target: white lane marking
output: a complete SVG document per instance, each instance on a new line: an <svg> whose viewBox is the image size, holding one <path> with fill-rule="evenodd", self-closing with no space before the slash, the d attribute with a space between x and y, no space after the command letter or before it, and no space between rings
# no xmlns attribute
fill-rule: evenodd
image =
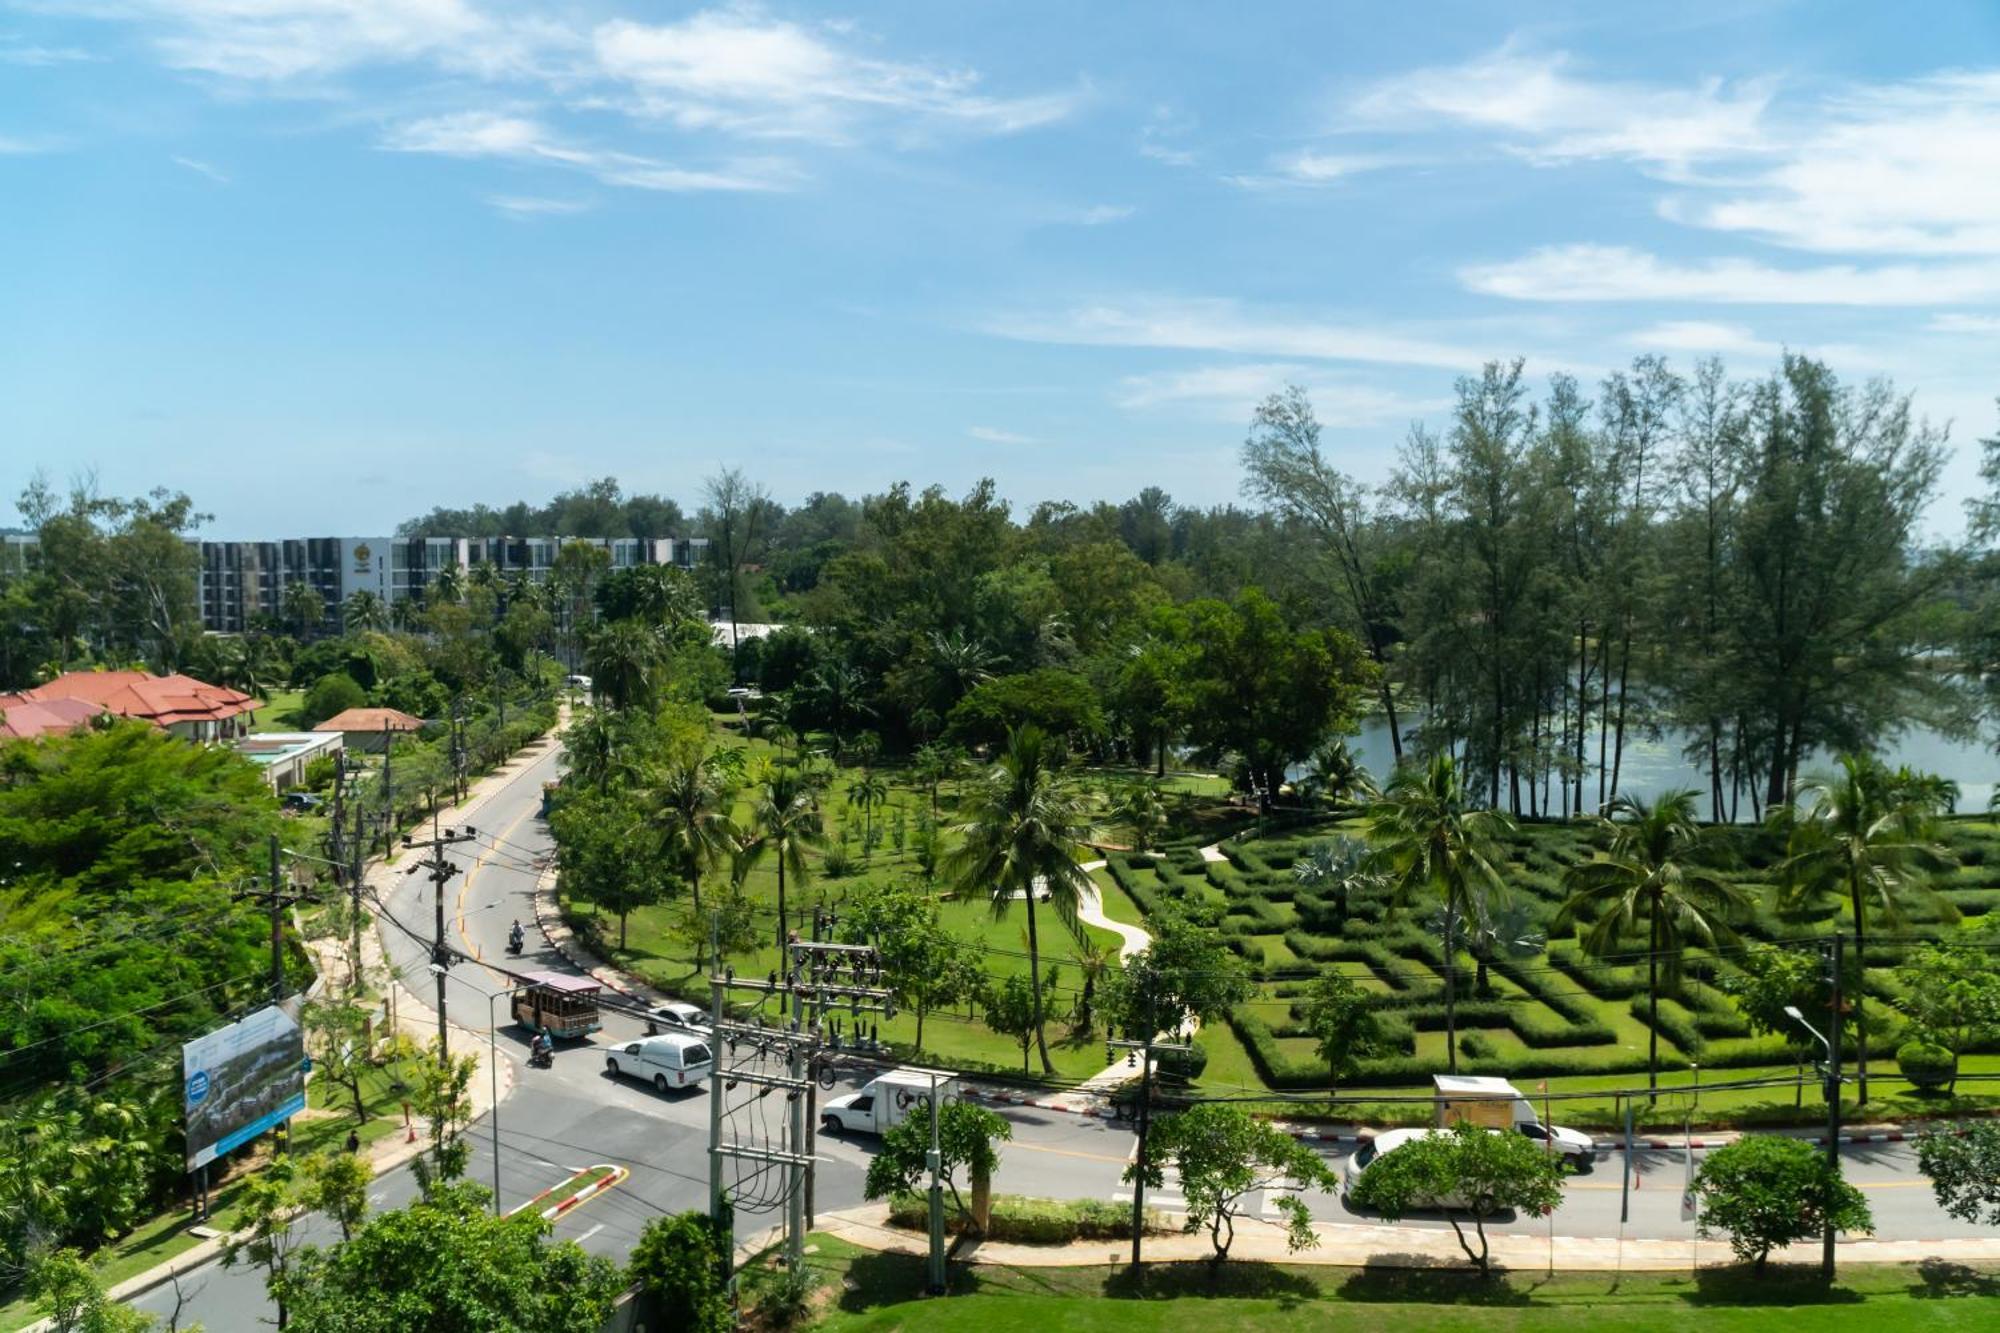
<svg viewBox="0 0 2000 1333"><path fill-rule="evenodd" d="M580 1244L587 1241L597 1234L604 1230L605 1224L601 1223L595 1225L577 1237L577 1242Z"/></svg>

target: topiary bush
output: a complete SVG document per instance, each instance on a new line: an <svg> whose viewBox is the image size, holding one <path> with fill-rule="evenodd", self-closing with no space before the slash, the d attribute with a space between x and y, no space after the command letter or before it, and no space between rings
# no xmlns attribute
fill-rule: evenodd
<svg viewBox="0 0 2000 1333"><path fill-rule="evenodd" d="M1896 1051L1897 1064L1904 1077L1920 1091L1927 1092L1938 1090L1950 1083L1956 1073L1956 1061L1951 1051L1942 1046L1919 1039L1906 1042Z"/></svg>

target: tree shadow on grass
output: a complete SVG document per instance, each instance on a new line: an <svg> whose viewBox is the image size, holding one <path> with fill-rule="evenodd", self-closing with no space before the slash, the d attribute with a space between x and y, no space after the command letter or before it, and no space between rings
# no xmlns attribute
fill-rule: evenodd
<svg viewBox="0 0 2000 1333"><path fill-rule="evenodd" d="M1421 1254L1376 1255L1370 1263L1350 1274L1337 1290L1341 1300L1359 1303L1398 1303L1417 1302L1429 1304L1495 1306L1523 1306L1531 1303L1531 1295L1511 1285L1500 1268L1489 1275L1455 1262Z"/></svg>
<svg viewBox="0 0 2000 1333"><path fill-rule="evenodd" d="M1196 1262L1143 1265L1136 1274L1128 1266L1108 1276L1103 1284L1104 1295L1117 1299L1150 1300L1223 1297L1274 1300L1283 1305L1322 1299L1322 1288L1308 1276L1275 1265L1238 1261L1200 1261Z"/></svg>
<svg viewBox="0 0 2000 1333"><path fill-rule="evenodd" d="M1817 1264L1771 1264L1760 1273L1747 1263L1722 1267L1704 1268L1695 1275L1694 1288L1682 1298L1692 1305L1767 1306L1829 1305L1856 1304L1864 1299L1859 1293L1837 1286L1830 1287L1823 1281Z"/></svg>
<svg viewBox="0 0 2000 1333"><path fill-rule="evenodd" d="M1916 1265L1920 1282L1909 1289L1911 1296L1921 1299L1973 1296L1992 1298L2000 1296L2000 1274L1934 1258L1921 1261Z"/></svg>

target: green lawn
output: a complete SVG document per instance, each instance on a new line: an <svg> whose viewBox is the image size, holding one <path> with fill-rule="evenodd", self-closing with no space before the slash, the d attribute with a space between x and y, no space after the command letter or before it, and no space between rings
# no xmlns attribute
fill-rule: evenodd
<svg viewBox="0 0 2000 1333"><path fill-rule="evenodd" d="M281 690L271 692L255 709L255 722L252 728L253 733L298 731L303 729L300 714L304 697L303 690Z"/></svg>
<svg viewBox="0 0 2000 1333"><path fill-rule="evenodd" d="M1190 1324L1245 1333L1391 1328L1399 1330L1545 1330L1556 1324L1639 1333L1803 1327L1820 1330L1978 1329L2000 1322L2000 1274L1947 1264L1849 1266L1830 1292L1819 1284L1816 1268L1775 1268L1761 1277L1733 1267L1689 1274L1523 1274L1483 1280L1470 1272L1232 1264L1217 1270L1206 1264L1153 1266L1137 1283L1118 1265L1058 1269L985 1266L955 1269L951 1297L923 1299L923 1259L871 1252L818 1236L810 1266L835 1292L813 1328L828 1333L931 1331L978 1333L1180 1330Z"/></svg>

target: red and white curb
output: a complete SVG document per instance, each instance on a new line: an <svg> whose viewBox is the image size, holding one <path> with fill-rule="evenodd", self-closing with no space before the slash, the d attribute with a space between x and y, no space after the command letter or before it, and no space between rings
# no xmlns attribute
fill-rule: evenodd
<svg viewBox="0 0 2000 1333"><path fill-rule="evenodd" d="M556 1204L538 1209L544 1220L553 1221L597 1195L615 1187L629 1177L630 1171L626 1167L609 1164L596 1164L574 1173L568 1178L508 1212L508 1216L536 1209L542 1201L563 1188L577 1176L593 1171L603 1170L608 1173L581 1190Z"/></svg>

